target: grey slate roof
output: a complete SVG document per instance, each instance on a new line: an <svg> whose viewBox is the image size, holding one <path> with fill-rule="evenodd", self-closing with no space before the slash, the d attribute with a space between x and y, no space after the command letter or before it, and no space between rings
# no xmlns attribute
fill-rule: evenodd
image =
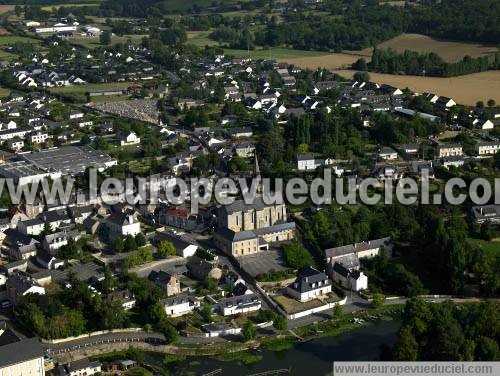
<svg viewBox="0 0 500 376"><path fill-rule="evenodd" d="M254 209L257 210L261 210L270 205L266 205L262 197L256 197L251 204L246 204L244 200L237 200L230 204L219 207L220 212L224 215L231 214L237 212L247 212Z"/></svg>
<svg viewBox="0 0 500 376"><path fill-rule="evenodd" d="M325 255L327 258L345 255L379 247L383 245L388 245L390 241L390 237L383 238L377 239L371 241L352 244L347 245L334 248L326 249L325 251Z"/></svg>
<svg viewBox="0 0 500 376"><path fill-rule="evenodd" d="M219 235L228 240L232 242L235 242L247 240L254 239L257 237L254 232L250 231L243 231L235 232L229 229L225 228L222 228L217 231L218 235Z"/></svg>
<svg viewBox="0 0 500 376"><path fill-rule="evenodd" d="M32 338L28 339L23 339L17 342L16 342L2 346L0 346L0 368L1 368L38 358L43 357L44 352L38 338Z"/></svg>
<svg viewBox="0 0 500 376"><path fill-rule="evenodd" d="M295 282L290 285L289 287L301 293L309 292L318 288L318 282L326 282L320 287L331 285L331 281L330 281L325 273L317 270L311 267L307 267L300 270L297 278ZM312 287L314 283L316 287Z"/></svg>
<svg viewBox="0 0 500 376"><path fill-rule="evenodd" d="M251 294L243 295L239 296L235 296L222 299L218 302L219 306L221 307L244 306L249 305L258 304L261 302L258 295L253 293Z"/></svg>
<svg viewBox="0 0 500 376"><path fill-rule="evenodd" d="M254 230L254 233L259 236L261 235L270 234L276 232L278 232L291 229L295 229L296 225L295 222L283 222L285 223L281 223L275 224L275 225L257 229Z"/></svg>

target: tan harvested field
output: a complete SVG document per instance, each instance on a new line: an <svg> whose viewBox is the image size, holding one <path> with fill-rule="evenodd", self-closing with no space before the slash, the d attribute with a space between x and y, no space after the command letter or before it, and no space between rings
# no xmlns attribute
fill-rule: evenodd
<svg viewBox="0 0 500 376"><path fill-rule="evenodd" d="M378 83L388 84L400 88L409 88L417 93L432 92L438 95L450 97L454 99L457 103L468 105L474 105L477 101L481 100L485 102L492 97L498 104L500 101L500 71L488 71L469 75L447 78L394 75L374 73L370 73L371 81ZM352 70L337 70L336 73L349 78L356 72Z"/></svg>
<svg viewBox="0 0 500 376"><path fill-rule="evenodd" d="M0 5L0 14L6 13L6 12L14 10L15 6L16 5Z"/></svg>
<svg viewBox="0 0 500 376"><path fill-rule="evenodd" d="M359 57L354 55L341 53L333 53L317 56L309 56L293 58L282 58L277 60L281 62L287 62L295 65L301 67L314 69L318 67L326 68L332 70L349 68Z"/></svg>
<svg viewBox="0 0 500 376"><path fill-rule="evenodd" d="M474 57L489 55L499 51L498 47L492 46L487 46L474 43L456 42L439 40L420 34L402 34L378 45L379 48L390 48L399 52L403 52L406 50L421 52L433 52L439 55L444 60L448 62L453 62L460 61L464 56L468 55ZM360 51L344 51L346 53L363 56L370 58L374 49L368 48Z"/></svg>

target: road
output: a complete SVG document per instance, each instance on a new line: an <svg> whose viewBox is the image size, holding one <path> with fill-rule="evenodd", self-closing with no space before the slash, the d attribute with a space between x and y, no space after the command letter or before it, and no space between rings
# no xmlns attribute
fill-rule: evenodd
<svg viewBox="0 0 500 376"><path fill-rule="evenodd" d="M63 353L71 352L87 348L106 344L123 343L129 343L131 344L140 342L147 343L154 345L166 345L165 340L163 335L159 333L141 331L139 332L135 332L111 333L78 339L56 344L43 343L42 346L47 353L51 355L57 355ZM209 344L225 342L228 340L222 338L188 337L179 337L177 342L181 344Z"/></svg>

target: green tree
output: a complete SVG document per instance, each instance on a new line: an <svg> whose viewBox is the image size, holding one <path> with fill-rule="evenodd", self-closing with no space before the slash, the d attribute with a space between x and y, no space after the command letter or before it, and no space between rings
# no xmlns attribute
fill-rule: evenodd
<svg viewBox="0 0 500 376"><path fill-rule="evenodd" d="M49 222L45 222L44 225L42 232L41 231L40 235L42 238L45 237L45 236L53 233L53 230L51 224Z"/></svg>
<svg viewBox="0 0 500 376"><path fill-rule="evenodd" d="M379 308L383 305L385 300L385 296L382 294L378 293L374 293L372 299L372 304L373 308Z"/></svg>
<svg viewBox="0 0 500 376"><path fill-rule="evenodd" d="M205 322L210 323L212 318L212 307L209 303L203 305L200 313L203 318Z"/></svg>
<svg viewBox="0 0 500 376"><path fill-rule="evenodd" d="M279 315L276 315L273 321L273 327L278 330L281 331L283 331L287 329L287 322L286 318L281 315L277 314Z"/></svg>
<svg viewBox="0 0 500 376"><path fill-rule="evenodd" d="M138 247L142 247L146 245L147 243L145 236L141 233L140 233L136 235L135 240L136 244Z"/></svg>
<svg viewBox="0 0 500 376"><path fill-rule="evenodd" d="M290 268L299 269L305 267L314 265L314 261L311 255L297 240L291 243L284 245L283 250L285 260L287 264Z"/></svg>
<svg viewBox="0 0 500 376"><path fill-rule="evenodd" d="M418 344L410 329L404 325L399 332L398 341L393 351L392 356L394 361L416 361L418 358Z"/></svg>
<svg viewBox="0 0 500 376"><path fill-rule="evenodd" d="M157 247L158 256L161 258L165 258L169 256L175 256L176 254L176 249L173 243L167 240L161 240Z"/></svg>
<svg viewBox="0 0 500 376"><path fill-rule="evenodd" d="M496 105L496 101L493 99L489 99L487 102L488 107L495 107Z"/></svg>
<svg viewBox="0 0 500 376"><path fill-rule="evenodd" d="M126 350L125 354L126 358L133 360L139 363L140 363L144 362L145 356L144 352L141 350L137 348L131 346Z"/></svg>
<svg viewBox="0 0 500 376"><path fill-rule="evenodd" d="M135 239L132 235L131 236L130 234L125 237L124 246L124 247L127 252L132 251L137 249L137 245Z"/></svg>
<svg viewBox="0 0 500 376"><path fill-rule="evenodd" d="M247 320L243 326L242 330L242 334L245 341L253 340L256 336L256 329L252 322L248 320Z"/></svg>
<svg viewBox="0 0 500 376"><path fill-rule="evenodd" d="M174 326L169 323L165 325L162 331L162 332L165 337L166 342L170 344L177 340L178 336L178 333Z"/></svg>
<svg viewBox="0 0 500 376"><path fill-rule="evenodd" d="M105 45L110 45L111 43L111 32L110 32L106 30L102 32L99 37L100 41L100 44Z"/></svg>
<svg viewBox="0 0 500 376"><path fill-rule="evenodd" d="M496 361L500 360L500 351L498 343L493 339L488 337L482 336L477 339L476 343L475 360L482 361Z"/></svg>
<svg viewBox="0 0 500 376"><path fill-rule="evenodd" d="M119 237L115 239L114 244L114 246L115 252L120 253L124 252L125 248L125 246L124 242L123 237L119 236Z"/></svg>
<svg viewBox="0 0 500 376"><path fill-rule="evenodd" d="M336 304L333 309L333 317L338 319L342 317L343 313L343 309L341 305L340 304Z"/></svg>

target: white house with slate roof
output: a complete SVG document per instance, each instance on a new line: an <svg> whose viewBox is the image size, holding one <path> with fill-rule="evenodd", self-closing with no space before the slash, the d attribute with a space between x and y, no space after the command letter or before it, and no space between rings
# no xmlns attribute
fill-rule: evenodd
<svg viewBox="0 0 500 376"><path fill-rule="evenodd" d="M326 249L325 251L325 255L327 263L330 264L340 258L350 254L355 254L359 258L367 257L371 257L375 256L379 254L382 247L388 250L392 249L391 248L391 242L390 237L383 238L347 245L334 248Z"/></svg>
<svg viewBox="0 0 500 376"><path fill-rule="evenodd" d="M196 308L200 306L200 302L196 300L192 297L184 295L180 295L174 297L165 299L160 302L164 307L167 316L174 317L178 317L187 314L191 312Z"/></svg>
<svg viewBox="0 0 500 376"><path fill-rule="evenodd" d="M287 287L286 293L290 296L301 302L305 302L314 299L324 297L332 291L332 285L330 280L324 272L321 272L310 266L299 271L296 281Z"/></svg>
<svg viewBox="0 0 500 376"><path fill-rule="evenodd" d="M222 299L217 303L216 307L223 316L227 316L257 311L261 308L262 304L261 300L257 294L252 293L248 294L239 296L234 296Z"/></svg>
<svg viewBox="0 0 500 376"><path fill-rule="evenodd" d="M138 235L141 231L140 224L139 220L136 217L136 213L113 213L106 219L106 223L109 228L115 236L125 236L129 235L134 236Z"/></svg>
<svg viewBox="0 0 500 376"><path fill-rule="evenodd" d="M0 322L0 376L26 375L35 376L45 376L44 363L44 351L38 339L38 338L21 339L6 326L5 322Z"/></svg>

